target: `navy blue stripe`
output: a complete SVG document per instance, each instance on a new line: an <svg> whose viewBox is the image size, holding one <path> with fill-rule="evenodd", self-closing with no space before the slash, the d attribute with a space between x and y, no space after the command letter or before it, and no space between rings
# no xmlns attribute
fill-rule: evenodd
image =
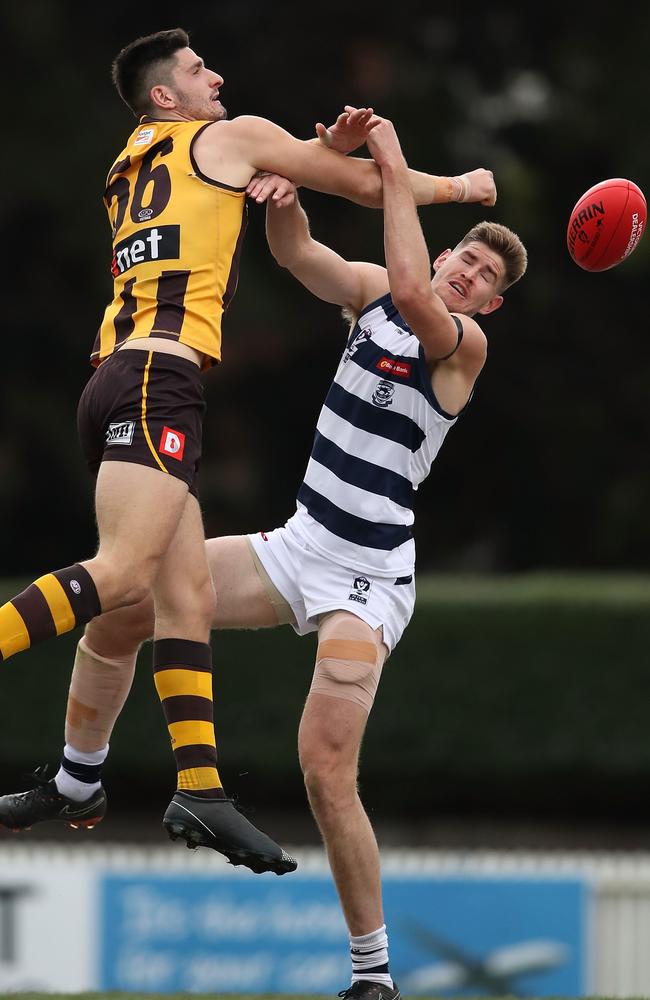
<svg viewBox="0 0 650 1000"><path fill-rule="evenodd" d="M393 304L390 292L387 292L382 296L366 305L359 314L359 320L369 312L381 305L385 311L387 306L390 307L395 308Z"/></svg>
<svg viewBox="0 0 650 1000"><path fill-rule="evenodd" d="M332 472L341 480L364 490L390 499L404 507L412 509L413 505L414 491L410 481L397 473L347 453L317 430L315 434L311 457Z"/></svg>
<svg viewBox="0 0 650 1000"><path fill-rule="evenodd" d="M373 522L344 511L303 482L298 493L297 500L306 507L310 515L332 533L350 542L367 547L388 551L393 549L412 538L411 529L404 525Z"/></svg>
<svg viewBox="0 0 650 1000"><path fill-rule="evenodd" d="M422 394L430 406L446 419L453 420L457 415L450 414L441 407L433 391L423 346L420 344L417 358L394 354L384 349L373 340L368 338L349 359L359 367L395 384L405 384ZM393 362L410 365L411 370L408 377L398 375L392 372L377 368L377 364L384 356Z"/></svg>
<svg viewBox="0 0 650 1000"><path fill-rule="evenodd" d="M430 377L426 366L419 354L415 357L395 354L383 348L372 339L367 339L351 357L352 361L362 369L370 372L379 378L398 384L405 384L418 391L428 400L430 395ZM383 357L398 364L410 366L410 372L408 376L401 375L376 367Z"/></svg>
<svg viewBox="0 0 650 1000"><path fill-rule="evenodd" d="M388 320L407 333L412 334L412 331L395 306L389 295L388 302L382 302L384 312Z"/></svg>
<svg viewBox="0 0 650 1000"><path fill-rule="evenodd" d="M410 379L406 379L384 372L380 373L384 379L398 383L405 382L420 391L435 410L446 419L453 420L463 412L467 405L460 410L458 414L450 414L442 408L434 394L423 348L421 344L418 359L394 355L379 348L372 355L371 350L375 345L373 341L368 340L351 357L359 366L367 370L372 370L381 356L413 364L413 368ZM366 313L381 305L387 319L408 334L415 335L395 306L389 293L367 305L360 315L358 320ZM462 323L454 314L451 314L459 332L458 342L454 351L458 348L462 339ZM357 321L353 334L360 333L359 321Z"/></svg>
<svg viewBox="0 0 650 1000"><path fill-rule="evenodd" d="M404 446L414 453L419 449L425 438L425 433L407 416L381 409L355 396L336 383L332 383L325 401L325 406L357 428L395 442Z"/></svg>

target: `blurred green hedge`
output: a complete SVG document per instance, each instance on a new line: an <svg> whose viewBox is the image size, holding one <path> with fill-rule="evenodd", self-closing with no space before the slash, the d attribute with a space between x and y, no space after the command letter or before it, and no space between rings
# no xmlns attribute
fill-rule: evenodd
<svg viewBox="0 0 650 1000"><path fill-rule="evenodd" d="M549 815L579 810L641 816L650 814L650 732L649 717L650 579L623 577L532 576L485 579L425 578L419 581L417 611L402 641L387 664L363 749L361 773L362 794L375 812L433 816L441 811ZM299 638L287 627L273 631L214 633L215 707L221 771L229 786L260 802L289 805L305 801L296 753L296 730L311 674L316 637ZM1 666L0 777L3 789L16 789L19 776L33 764L57 760L61 748L64 710L76 636L61 637ZM107 780L125 796L173 788L174 766L150 672L151 650L144 647L131 696L113 736ZM0 597L16 592L14 581L0 587Z"/></svg>

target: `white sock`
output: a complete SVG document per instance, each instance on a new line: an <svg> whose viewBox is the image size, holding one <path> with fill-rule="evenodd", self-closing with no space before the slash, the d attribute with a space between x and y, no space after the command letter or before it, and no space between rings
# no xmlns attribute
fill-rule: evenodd
<svg viewBox="0 0 650 1000"><path fill-rule="evenodd" d="M60 767L54 779L57 789L59 793L75 801L84 801L90 798L101 786L101 767L107 756L109 748L108 743L103 749L93 752L81 752L66 743Z"/></svg>
<svg viewBox="0 0 650 1000"><path fill-rule="evenodd" d="M389 972L388 959L388 941L385 924L375 931L361 936L350 936L350 949L352 964L352 984L360 980L372 981L393 988L394 984Z"/></svg>

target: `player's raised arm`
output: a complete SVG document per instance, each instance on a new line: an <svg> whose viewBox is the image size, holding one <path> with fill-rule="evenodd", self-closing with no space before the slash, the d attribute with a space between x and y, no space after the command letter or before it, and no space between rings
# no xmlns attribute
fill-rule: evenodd
<svg viewBox="0 0 650 1000"><path fill-rule="evenodd" d="M334 251L311 237L307 215L299 202L295 186L284 178L272 174L254 178L247 188L247 193L258 201L266 201L266 230L269 247L277 263L288 270L310 291L322 300L347 307L354 312L359 312L367 302L389 290L385 268L371 263L347 261Z"/></svg>
<svg viewBox="0 0 650 1000"><path fill-rule="evenodd" d="M390 121L384 120L372 131L368 141L369 149L382 171L384 200L384 244L389 283L393 302L422 344L428 361L442 360L454 352L459 342L458 326L447 307L431 286L431 264L429 254L419 221L406 163L396 133ZM462 317L464 332L484 340L476 323L468 317Z"/></svg>
<svg viewBox="0 0 650 1000"><path fill-rule="evenodd" d="M236 160L248 174L241 182L243 186L257 170L263 170L289 177L296 183L324 193L338 195L368 207L382 207L381 173L372 160L344 156L318 142L298 140L283 129L265 119L243 115L230 122L218 122L206 129L197 140L196 154L202 168L208 176L219 178L223 176L224 159ZM409 182L417 204L445 203L454 200L478 201L493 204L495 196L494 185L490 172L479 169L457 180L409 170Z"/></svg>

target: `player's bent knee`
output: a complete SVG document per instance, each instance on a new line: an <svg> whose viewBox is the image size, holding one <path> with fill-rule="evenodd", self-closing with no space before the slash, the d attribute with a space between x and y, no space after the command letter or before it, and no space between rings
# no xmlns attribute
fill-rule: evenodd
<svg viewBox="0 0 650 1000"><path fill-rule="evenodd" d="M84 659L88 661L92 661L97 664L118 669L130 666L134 655L138 652L139 646L135 648L132 652L122 652L113 656L106 655L92 646L86 634L79 640L77 647L77 660L83 663Z"/></svg>
<svg viewBox="0 0 650 1000"><path fill-rule="evenodd" d="M191 620L204 623L210 627L215 616L217 599L211 579L208 575L205 579L179 587L175 584L170 587L156 593L156 611L157 615L180 617L186 620Z"/></svg>
<svg viewBox="0 0 650 1000"><path fill-rule="evenodd" d="M104 614L92 620L86 627L83 640L101 657L112 659L126 658L137 653L142 643L152 637L154 624L153 601L149 595L146 600L136 605Z"/></svg>
<svg viewBox="0 0 650 1000"><path fill-rule="evenodd" d="M114 609L139 604L147 599L160 564L147 560L137 566L127 559L122 559L114 553L108 554L100 550L97 556L83 564L93 578L102 598L102 606Z"/></svg>
<svg viewBox="0 0 650 1000"><path fill-rule="evenodd" d="M187 593L189 598L188 603L193 607L197 609L202 616L211 622L216 612L217 598L213 583L210 576L206 575L201 581L197 581L195 586L188 589Z"/></svg>

